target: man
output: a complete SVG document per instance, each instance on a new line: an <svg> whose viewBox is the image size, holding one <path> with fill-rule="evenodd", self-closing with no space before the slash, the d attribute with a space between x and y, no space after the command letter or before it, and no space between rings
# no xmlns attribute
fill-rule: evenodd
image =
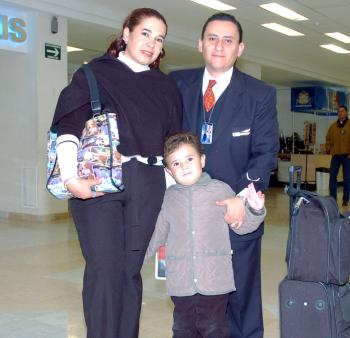
<svg viewBox="0 0 350 338"><path fill-rule="evenodd" d="M347 106L340 105L338 108L338 120L331 125L326 136L326 149L332 156L330 167L330 175L329 188L330 194L337 202L337 178L340 166L342 166L343 172L343 179L344 183L343 188L343 199L342 206L348 206L350 189L350 124L348 121L347 110Z"/></svg>
<svg viewBox="0 0 350 338"><path fill-rule="evenodd" d="M205 148L207 161L205 169L212 177L228 183L236 193L241 192L253 181L257 190L267 190L271 170L276 167L279 144L275 90L262 82L238 71L234 65L244 50L241 25L233 16L225 13L217 13L210 17L204 25L198 47L204 58L205 68L177 71L170 74L176 81L182 95L183 105L183 128L198 133ZM228 317L230 322L230 338L263 338L263 328L261 294L260 255L261 251L261 237L263 233L263 225L253 233L242 236L229 232L233 251L233 262L237 291L229 295Z"/></svg>

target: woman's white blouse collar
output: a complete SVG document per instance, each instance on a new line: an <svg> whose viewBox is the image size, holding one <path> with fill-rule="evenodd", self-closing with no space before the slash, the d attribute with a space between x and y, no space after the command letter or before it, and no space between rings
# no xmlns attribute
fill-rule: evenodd
<svg viewBox="0 0 350 338"><path fill-rule="evenodd" d="M126 56L125 57L125 53L123 51L119 53L118 60L124 63L125 64L135 72L141 72L149 70L151 68L147 65L142 65L132 60Z"/></svg>

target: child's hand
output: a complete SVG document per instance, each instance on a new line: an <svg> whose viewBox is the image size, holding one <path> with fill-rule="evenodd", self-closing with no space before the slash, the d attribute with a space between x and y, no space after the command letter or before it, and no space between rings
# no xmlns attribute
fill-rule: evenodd
<svg viewBox="0 0 350 338"><path fill-rule="evenodd" d="M248 185L248 191L246 197L247 197L247 201L252 209L256 210L260 210L264 207L265 201L265 195L260 191L256 192L253 182Z"/></svg>

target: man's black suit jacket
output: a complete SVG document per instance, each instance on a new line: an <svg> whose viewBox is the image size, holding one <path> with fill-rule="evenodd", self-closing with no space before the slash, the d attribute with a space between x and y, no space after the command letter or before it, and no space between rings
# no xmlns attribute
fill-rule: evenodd
<svg viewBox="0 0 350 338"><path fill-rule="evenodd" d="M214 126L212 145L205 145L206 159L206 165L205 169L213 178L221 180L230 185L237 194L253 181L257 190L265 191L268 187L271 171L276 168L279 145L279 137L276 106L276 93L274 88L261 81L241 72L234 68L230 83L214 106L210 119ZM202 84L204 68L171 72L170 76L175 80L182 95L183 111L183 129L195 132L199 135L204 118L208 122L209 116L204 113L203 105ZM240 236L230 231L232 241L248 240L260 237L264 231L262 225L258 230L251 234Z"/></svg>

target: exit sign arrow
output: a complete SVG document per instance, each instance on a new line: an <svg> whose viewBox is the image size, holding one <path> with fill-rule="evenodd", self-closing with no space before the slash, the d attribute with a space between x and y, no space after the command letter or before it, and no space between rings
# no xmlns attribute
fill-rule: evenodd
<svg viewBox="0 0 350 338"><path fill-rule="evenodd" d="M61 60L61 46L47 43L45 43L45 58L48 58L57 60Z"/></svg>
<svg viewBox="0 0 350 338"><path fill-rule="evenodd" d="M57 57L60 53L59 49L58 49L55 47L52 48L54 49L49 49L48 48L47 53L51 54L55 57Z"/></svg>

